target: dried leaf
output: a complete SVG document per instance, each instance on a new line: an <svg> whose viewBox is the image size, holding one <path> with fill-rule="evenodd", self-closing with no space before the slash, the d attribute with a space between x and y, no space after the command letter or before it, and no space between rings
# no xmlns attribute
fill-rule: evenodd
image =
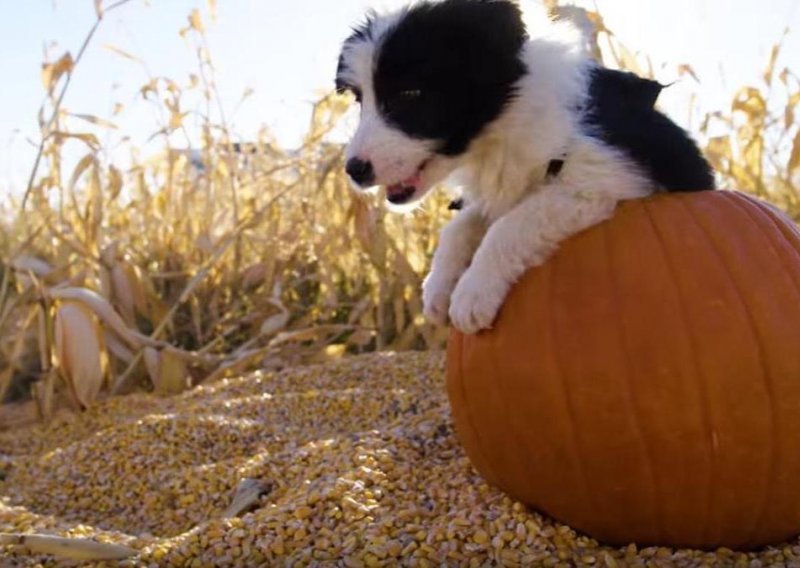
<svg viewBox="0 0 800 568"><path fill-rule="evenodd" d="M746 165L749 169L760 182L763 178L763 159L765 147L764 138L759 133L750 137L742 153L742 156Z"/></svg>
<svg viewBox="0 0 800 568"><path fill-rule="evenodd" d="M787 169L790 175L793 175L795 171L800 167L800 130L798 130L793 141L792 151L787 165Z"/></svg>
<svg viewBox="0 0 800 568"><path fill-rule="evenodd" d="M153 385L159 382L160 362L160 353L157 349L150 347L146 347L143 351L143 358L146 369Z"/></svg>
<svg viewBox="0 0 800 568"><path fill-rule="evenodd" d="M158 94L158 78L153 78L140 88L140 93L143 99L147 100L150 93Z"/></svg>
<svg viewBox="0 0 800 568"><path fill-rule="evenodd" d="M798 105L800 105L800 90L790 95L790 96L785 107L784 114L784 125L787 130L793 126L795 117L795 110Z"/></svg>
<svg viewBox="0 0 800 568"><path fill-rule="evenodd" d="M762 120L766 113L766 102L761 92L756 87L743 87L736 95L732 104L732 111L739 111L745 113L750 121L758 121Z"/></svg>
<svg viewBox="0 0 800 568"><path fill-rule="evenodd" d="M183 118L189 113L171 112L170 117L169 128L174 130L180 128L183 123Z"/></svg>
<svg viewBox="0 0 800 568"><path fill-rule="evenodd" d="M42 305L35 310L37 321L37 339L39 351L39 358L40 366L43 371L48 371L52 370L52 364L51 357L53 340L52 335L53 324L50 310L47 309Z"/></svg>
<svg viewBox="0 0 800 568"><path fill-rule="evenodd" d="M203 33L205 30L200 12L198 9L193 9L190 14L188 18L190 27L198 32Z"/></svg>
<svg viewBox="0 0 800 568"><path fill-rule="evenodd" d="M280 333L270 342L270 346L275 346L289 342L304 342L320 338L321 336L332 335L336 335L353 330L353 326L329 324L288 332Z"/></svg>
<svg viewBox="0 0 800 568"><path fill-rule="evenodd" d="M619 63L621 68L627 70L634 72L638 75L646 77L647 75L642 69L636 56L633 52L624 45L619 42L616 42L616 47L618 51Z"/></svg>
<svg viewBox="0 0 800 568"><path fill-rule="evenodd" d="M54 403L55 382L57 369L50 369L43 378L32 385L32 392L38 414L41 420L47 421L53 415Z"/></svg>
<svg viewBox="0 0 800 568"><path fill-rule="evenodd" d="M6 394L11 384L12 379L16 370L14 365L9 365L0 372L0 400L5 401ZM0 430L2 430L1 426Z"/></svg>
<svg viewBox="0 0 800 568"><path fill-rule="evenodd" d="M116 199L119 195L121 191L123 182L120 171L114 166L110 164L108 174L108 190L109 198L112 200Z"/></svg>
<svg viewBox="0 0 800 568"><path fill-rule="evenodd" d="M100 147L99 141L95 135L90 133L78 133L59 131L54 131L53 136L59 141L64 138L74 138L82 141L94 151L99 151Z"/></svg>
<svg viewBox="0 0 800 568"><path fill-rule="evenodd" d="M108 331L104 331L104 339L106 347L109 353L118 359L126 363L130 363L135 356L132 350L127 347L116 335Z"/></svg>
<svg viewBox="0 0 800 568"><path fill-rule="evenodd" d="M46 63L42 65L42 69L41 76L43 84L47 91L51 91L60 78L65 73L70 73L74 67L74 62L70 53L67 52L56 61L52 63Z"/></svg>
<svg viewBox="0 0 800 568"><path fill-rule="evenodd" d="M114 45L110 44L104 44L102 47L126 59L139 63L143 63L143 61L138 57Z"/></svg>
<svg viewBox="0 0 800 568"><path fill-rule="evenodd" d="M265 319L260 328L260 334L265 336L274 334L286 327L290 318L289 311L284 309L282 312L271 316Z"/></svg>
<svg viewBox="0 0 800 568"><path fill-rule="evenodd" d="M375 330L367 329L358 329L347 338L347 344L359 348L364 348L372 342L376 334Z"/></svg>
<svg viewBox="0 0 800 568"><path fill-rule="evenodd" d="M264 283L267 273L267 264L260 262L248 266L242 273L241 281L242 283L242 288L246 291L251 291L259 287Z"/></svg>
<svg viewBox="0 0 800 568"><path fill-rule="evenodd" d="M69 115L99 126L117 130L119 126L109 121L90 114L71 114Z"/></svg>
<svg viewBox="0 0 800 568"><path fill-rule="evenodd" d="M719 171L723 172L727 170L727 164L732 158L732 151L730 137L726 135L709 138L706 148L706 152L714 168Z"/></svg>
<svg viewBox="0 0 800 568"><path fill-rule="evenodd" d="M610 33L600 13L595 11L587 11L587 17L593 25L597 32L601 32ZM557 5L557 0L547 0L556 5Z"/></svg>
<svg viewBox="0 0 800 568"><path fill-rule="evenodd" d="M95 155L93 153L89 153L81 158L75 167L69 181L68 190L72 193L74 193L77 182L86 170L91 166L96 166L97 164Z"/></svg>
<svg viewBox="0 0 800 568"><path fill-rule="evenodd" d="M781 44L777 43L772 47L769 60L767 67L764 72L763 76L764 80L767 85L771 85L772 83L773 76L776 62L781 48Z"/></svg>
<svg viewBox="0 0 800 568"><path fill-rule="evenodd" d="M696 73L691 65L687 64L678 65L677 71L680 76L688 75L692 77L697 83L701 83Z"/></svg>
<svg viewBox="0 0 800 568"><path fill-rule="evenodd" d="M355 235L365 251L371 251L374 245L374 239L377 227L377 220L376 213L366 200L362 198L356 197L352 200L351 210L353 220Z"/></svg>
<svg viewBox="0 0 800 568"><path fill-rule="evenodd" d="M185 361L174 352L169 349L159 351L149 347L144 350L144 357L145 365L156 393L162 395L174 395L185 391L189 386L189 376Z"/></svg>
<svg viewBox="0 0 800 568"><path fill-rule="evenodd" d="M165 395L178 394L185 391L190 387L188 371L185 360L169 349L164 349L161 354L159 381L155 386L156 393Z"/></svg>

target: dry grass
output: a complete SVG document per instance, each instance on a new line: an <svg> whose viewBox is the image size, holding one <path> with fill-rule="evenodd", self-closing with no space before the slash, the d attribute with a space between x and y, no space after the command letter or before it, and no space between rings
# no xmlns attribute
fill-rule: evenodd
<svg viewBox="0 0 800 568"><path fill-rule="evenodd" d="M77 130L85 119L102 126L106 122L93 116L75 118L61 113L60 102L76 62L68 55L46 65L42 75L50 95L41 115L42 145L25 204L13 203L0 230L3 265L0 309L0 399L14 383L18 389L31 382L42 412L48 415L56 390L72 393L71 400L84 407L94 395L76 396L78 382L102 383L104 392L149 385L171 391L253 366L278 366L330 355L379 349L431 348L441 346L444 333L421 321L420 283L446 210L443 196L412 216L387 215L375 197L353 195L342 172L342 147L324 142L350 101L331 95L316 103L310 128L300 149L290 152L273 145L266 135L242 148L225 123L212 123L210 107L218 104L208 49L200 50L196 85L184 89L166 78L152 78L140 93L160 107L166 123L154 136L164 139L164 152L159 158L137 162L125 172L105 160L106 153L95 136ZM202 148L191 148L201 156L202 168L192 163L192 152L169 146L169 134L187 129L182 102L193 88L203 96ZM101 341L73 346L76 354L98 361L94 368L78 375L68 360L70 329L97 327ZM73 139L85 144L86 153L71 173L62 168L64 145ZM200 14L193 11L184 34L207 48ZM76 303L90 310L64 309Z"/></svg>
<svg viewBox="0 0 800 568"><path fill-rule="evenodd" d="M255 367L278 367L370 350L432 349L442 346L445 335L421 319L420 284L434 248L438 229L448 215L443 194L409 217L387 214L377 198L354 195L343 176L342 148L326 138L350 102L332 95L317 102L304 144L294 152L277 147L266 134L243 148L228 127L218 96L201 14L194 10L183 34L196 45L199 56L192 84L182 87L167 78L152 78L140 91L164 119L154 138L163 140L163 153L155 159L137 161L124 170L112 163L97 137L80 129L88 120L95 127L114 127L107 120L88 115L68 115L60 105L83 49L91 43L94 27L74 59L68 54L43 66L43 79L49 96L40 113L41 153L32 172L25 202L6 205L0 231L0 398L23 398L31 392L41 415L49 416L57 405L88 406L98 396L140 388L171 392ZM737 91L730 109L708 115L701 130L706 134L721 122L729 134L709 138L705 149L727 185L770 199L798 218L797 170L800 165L800 135L793 117L800 101L798 76L779 68L779 44L760 85ZM649 73L649 67L618 42L595 12L570 12L594 28L599 54L613 65ZM170 135L177 132L191 139L186 117L189 111L204 118L200 128L199 169L185 150L170 146ZM83 144L86 154L71 172L63 167L65 144ZM93 340L76 342L76 330L81 330ZM189 100L200 100L199 108L187 108ZM106 12L126 2L107 5Z"/></svg>

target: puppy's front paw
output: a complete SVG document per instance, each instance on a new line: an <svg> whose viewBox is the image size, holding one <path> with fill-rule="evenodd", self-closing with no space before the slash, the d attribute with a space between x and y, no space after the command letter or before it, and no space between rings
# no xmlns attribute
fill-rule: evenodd
<svg viewBox="0 0 800 568"><path fill-rule="evenodd" d="M437 325L446 325L448 321L448 312L450 305L450 298L456 282L455 278L443 278L438 272L431 272L425 279L423 283L422 297L423 301L423 314L428 321Z"/></svg>
<svg viewBox="0 0 800 568"><path fill-rule="evenodd" d="M497 315L504 301L508 288L502 281L490 277L486 278L479 277L474 271L468 270L459 281L451 298L449 314L452 325L464 333L471 334L490 327Z"/></svg>

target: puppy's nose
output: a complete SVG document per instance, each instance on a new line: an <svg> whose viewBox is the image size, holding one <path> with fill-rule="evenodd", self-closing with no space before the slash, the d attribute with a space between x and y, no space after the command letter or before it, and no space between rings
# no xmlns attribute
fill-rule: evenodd
<svg viewBox="0 0 800 568"><path fill-rule="evenodd" d="M359 159L360 158L351 158L346 164L346 172L358 185L365 186L369 185L374 181L375 177L374 171L371 162Z"/></svg>

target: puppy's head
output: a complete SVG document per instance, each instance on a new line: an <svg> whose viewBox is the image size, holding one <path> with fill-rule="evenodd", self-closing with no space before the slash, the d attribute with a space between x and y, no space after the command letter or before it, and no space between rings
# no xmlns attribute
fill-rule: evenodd
<svg viewBox="0 0 800 568"><path fill-rule="evenodd" d="M360 124L346 151L347 173L359 187L384 185L388 201L397 204L410 203L421 199L433 185L449 175L471 143L487 125L497 118L514 95L515 84L526 71L519 55L527 36L518 6L507 0L443 0L436 2L423 1L392 15L373 15L345 41L339 61L336 81L337 89L354 93L361 106Z"/></svg>

